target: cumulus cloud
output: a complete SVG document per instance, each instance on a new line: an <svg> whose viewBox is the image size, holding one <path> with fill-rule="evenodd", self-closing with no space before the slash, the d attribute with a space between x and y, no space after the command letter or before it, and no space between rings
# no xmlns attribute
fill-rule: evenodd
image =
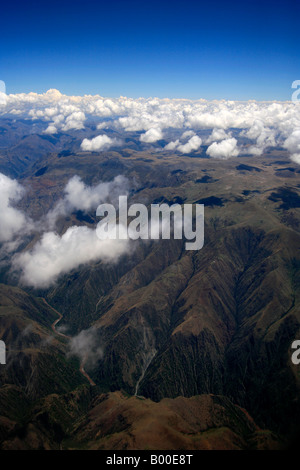
<svg viewBox="0 0 300 470"><path fill-rule="evenodd" d="M76 129L76 130L84 128L85 114L81 111L74 111L66 117L65 122L65 123L62 127L62 131L67 131L71 129Z"/></svg>
<svg viewBox="0 0 300 470"><path fill-rule="evenodd" d="M70 207L86 211L97 207L99 203L105 200L110 196L111 197L116 192L122 191L122 194L127 193L129 181L125 176L121 175L116 176L112 181L106 182L101 182L94 186L87 186L76 174L68 183L65 188L65 201Z"/></svg>
<svg viewBox="0 0 300 470"><path fill-rule="evenodd" d="M298 154L292 154L291 156L291 160L296 163L300 165L300 153Z"/></svg>
<svg viewBox="0 0 300 470"><path fill-rule="evenodd" d="M145 133L140 136L140 141L142 142L149 143L153 143L163 138L163 135L161 130L156 128L151 128Z"/></svg>
<svg viewBox="0 0 300 470"><path fill-rule="evenodd" d="M291 158L295 163L300 164L300 128L298 128L293 131L285 141L283 145L285 147L284 148L288 149L291 154Z"/></svg>
<svg viewBox="0 0 300 470"><path fill-rule="evenodd" d="M226 139L231 137L231 134L229 135L226 133L224 129L222 129L214 128L211 134L205 141L205 142L207 145L211 143Z"/></svg>
<svg viewBox="0 0 300 470"><path fill-rule="evenodd" d="M115 262L120 256L128 251L128 240L110 239L101 240L97 237L96 230L83 226L72 226L61 236L53 232L46 232L31 250L15 255L13 262L13 266L15 270L21 270L21 275L20 280L22 284L31 286L37 288L46 288L55 283L58 277L63 274L67 273L83 264L94 261Z"/></svg>
<svg viewBox="0 0 300 470"><path fill-rule="evenodd" d="M239 155L239 151L237 147L237 140L234 138L230 138L228 139L223 140L220 142L215 142L210 145L207 150L206 153L210 156L214 158L227 159L231 157L235 157Z"/></svg>
<svg viewBox="0 0 300 470"><path fill-rule="evenodd" d="M48 135L56 134L58 131L56 127L52 124L50 124L44 131L45 134L50 134Z"/></svg>
<svg viewBox="0 0 300 470"><path fill-rule="evenodd" d="M51 121L44 133L51 134L58 132L58 129L65 131L83 129L86 118L84 111L80 107L79 99L63 96L58 90L52 89L41 95L34 93L15 95L10 95L14 104L21 104L23 111L28 112L28 116L34 120L37 119L43 119L46 121ZM9 109L9 113L16 114L17 109Z"/></svg>
<svg viewBox="0 0 300 470"><path fill-rule="evenodd" d="M119 140L115 138L111 138L108 136L104 134L102 134L90 140L86 138L82 141L81 145L81 149L85 151L100 151L107 150L113 146L117 146L121 144Z"/></svg>
<svg viewBox="0 0 300 470"><path fill-rule="evenodd" d="M121 175L116 176L112 181L106 182L101 182L93 186L86 185L79 176L75 175L70 179L65 188L63 198L60 199L53 209L50 210L46 216L47 226L52 229L55 225L56 221L59 217L66 216L77 210L81 210L85 212L96 209L99 204L109 199L114 202L120 194L124 195L128 195L129 181L125 176Z"/></svg>
<svg viewBox="0 0 300 470"><path fill-rule="evenodd" d="M254 155L260 155L264 152L267 147L276 145L276 130L265 126L264 122L261 120L255 120L251 127L246 131L242 131L239 135L244 136L252 140L256 140L256 143L247 148L243 153L246 153Z"/></svg>
<svg viewBox="0 0 300 470"><path fill-rule="evenodd" d="M202 139L196 135L195 134L194 132L186 131L181 137L181 139L184 140L190 136L192 136L185 144L181 143L179 139L178 140L169 142L163 149L168 150L172 151L177 150L182 153L188 154L199 149L202 143Z"/></svg>
<svg viewBox="0 0 300 470"><path fill-rule="evenodd" d="M22 197L24 193L24 188L15 180L11 179L3 174L0 173L0 210L1 214L0 235L0 242L4 242L11 241L13 237L21 232L26 233L32 224L21 211L13 207L13 204L19 201Z"/></svg>
<svg viewBox="0 0 300 470"><path fill-rule="evenodd" d="M202 143L202 141L200 137L196 135L189 139L187 143L179 145L176 149L182 153L190 153L199 149Z"/></svg>
<svg viewBox="0 0 300 470"><path fill-rule="evenodd" d="M6 116L45 120L45 133L51 134L84 128L86 122L92 119L99 129L106 128L109 118L109 127L124 132L142 132L140 138L142 142L155 143L163 137L167 137L168 129L183 130L181 141L177 146L185 144L184 139L192 137L192 133L200 129L212 129L212 135L208 138L207 145L227 140L232 137L230 133L231 129L241 129L240 136L255 141L243 147L239 145L240 153L262 154L267 146L282 145L300 126L300 104L291 101L283 102L259 102L252 100L243 102L220 100L209 101L202 99L197 100L145 98L133 99L125 97L113 98L105 98L98 95L72 96L67 96L54 89L42 94L30 93L3 95L4 99L0 103L0 116ZM111 144L107 136L84 141L83 148L99 150L109 148ZM299 150L290 153L296 161ZM175 148L175 144L170 144L170 149Z"/></svg>
<svg viewBox="0 0 300 470"><path fill-rule="evenodd" d="M182 140L186 139L195 135L195 132L191 130L187 131L186 131L182 134L181 138Z"/></svg>
<svg viewBox="0 0 300 470"><path fill-rule="evenodd" d="M172 151L176 149L180 143L179 139L175 140L177 141L172 141L167 144L164 148L166 150L170 150Z"/></svg>

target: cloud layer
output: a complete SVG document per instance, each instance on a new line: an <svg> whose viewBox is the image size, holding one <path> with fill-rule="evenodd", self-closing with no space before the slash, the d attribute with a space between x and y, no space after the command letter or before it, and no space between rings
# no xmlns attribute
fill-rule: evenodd
<svg viewBox="0 0 300 470"><path fill-rule="evenodd" d="M194 151L195 140L188 145L181 140L193 137L194 132L204 129L213 129L206 143L208 145L223 141L222 146L215 146L209 151L217 158L218 153L223 158L230 158L231 154L226 148L230 146L231 130L236 129L244 140L249 138L249 143L245 149L237 134L233 136L238 140L237 146L239 154L248 153L259 156L268 146L283 146L288 149L294 161L299 162L300 105L296 102L259 102L255 101L239 102L220 100L207 101L202 99L198 100L145 98L133 99L122 97L113 99L101 97L100 95L70 96L62 95L58 90L50 90L43 94L31 93L27 94L5 95L0 104L0 115L44 120L46 133L66 132L84 128L89 119L96 120L97 128L103 132L91 139L82 139L82 149L86 151L103 151L119 143L104 133L106 127L123 132L141 132L140 142L154 144L163 138L168 140L168 131L172 129L183 130L182 138L168 143L166 149L187 153L190 148ZM238 152L234 147L233 154Z"/></svg>

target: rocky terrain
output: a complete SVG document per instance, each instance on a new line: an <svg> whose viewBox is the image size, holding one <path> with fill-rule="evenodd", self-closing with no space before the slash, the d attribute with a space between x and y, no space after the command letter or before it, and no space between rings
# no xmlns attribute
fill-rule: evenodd
<svg viewBox="0 0 300 470"><path fill-rule="evenodd" d="M16 206L34 220L41 220L62 196L64 188L72 176L77 175L90 186L124 175L129 181L129 203L142 202L148 206L154 202L202 203L205 207L205 239L203 248L197 252L184 250L184 240L136 241L131 249L114 263L92 261L61 275L53 285L41 288L23 285L9 266L9 253L2 256L0 277L0 337L7 344L7 365L0 365L0 448L5 449L78 449L266 449L287 447L298 436L300 411L300 368L291 361L291 343L300 337L300 167L289 161L285 150L271 149L260 158L246 156L223 161L207 158L202 150L188 156L140 148L136 134L129 135L127 147L103 152L84 152L79 149L80 135L68 133L45 139L38 134L28 137L25 123L14 133L11 123L5 121L1 129L11 144L0 151L0 171L18 180L27 190ZM95 211L74 211L57 220L57 233L62 234L73 225L94 228L98 221ZM33 246L40 236L33 231L18 249L20 253ZM71 354L82 331L91 339L79 353ZM84 368L94 385L79 371L84 361Z"/></svg>

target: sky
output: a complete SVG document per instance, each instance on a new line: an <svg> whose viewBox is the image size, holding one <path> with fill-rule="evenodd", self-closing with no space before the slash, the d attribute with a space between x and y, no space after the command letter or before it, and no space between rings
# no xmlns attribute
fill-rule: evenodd
<svg viewBox="0 0 300 470"><path fill-rule="evenodd" d="M300 4L299 0L251 1L157 1L145 2L129 0L99 1L68 1L34 2L29 0L21 3L13 1L1 3L1 12L0 80L5 81L7 93L45 92L49 89L55 88L68 95L100 94L105 97L127 96L133 98L142 97L243 100L290 100L292 93L291 85L294 80L300 79L299 22Z"/></svg>

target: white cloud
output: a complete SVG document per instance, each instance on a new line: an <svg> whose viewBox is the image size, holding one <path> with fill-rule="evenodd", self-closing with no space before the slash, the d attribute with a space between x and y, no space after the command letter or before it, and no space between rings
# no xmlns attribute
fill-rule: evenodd
<svg viewBox="0 0 300 470"><path fill-rule="evenodd" d="M71 129L76 129L76 130L84 128L85 114L81 111L74 111L70 115L69 114L65 120L65 124L61 127L63 131L67 131Z"/></svg>
<svg viewBox="0 0 300 470"><path fill-rule="evenodd" d="M248 138L252 140L256 140L255 144L247 148L243 153L246 153L254 155L262 155L265 150L268 146L276 146L276 130L265 126L264 122L257 118L247 132L242 131L240 135Z"/></svg>
<svg viewBox="0 0 300 470"><path fill-rule="evenodd" d="M287 149L290 152L291 156L291 160L295 163L300 165L300 127L299 127L294 130L293 131L284 142L283 147Z"/></svg>
<svg viewBox="0 0 300 470"><path fill-rule="evenodd" d="M97 329L93 327L82 331L77 335L70 339L69 351L68 356L76 356L80 359L81 363L84 362L87 367L93 367L97 365L98 360L103 357L103 349L99 341L99 337Z"/></svg>
<svg viewBox="0 0 300 470"><path fill-rule="evenodd" d="M145 133L140 136L140 141L142 142L149 143L153 143L163 138L163 135L161 130L156 128L151 128Z"/></svg>
<svg viewBox="0 0 300 470"><path fill-rule="evenodd" d="M109 182L98 183L94 186L88 186L77 176L72 177L64 189L64 196L46 216L47 225L41 220L34 223L20 211L11 206L12 202L17 202L22 196L25 190L15 181L0 173L0 208L1 212L0 241L6 242L1 251L2 254L14 252L20 244L23 235L34 229L41 232L48 230L42 234L40 240L30 249L24 252L15 254L12 260L13 271L20 273L20 283L37 288L46 288L55 283L59 276L76 268L80 265L94 261L114 262L124 253L129 250L129 240L101 240L97 237L96 230L83 226L71 226L62 236L50 230L55 224L57 217L67 215L76 210L88 211L95 208L100 204L108 200L115 203L120 194L124 195L128 194L128 181L126 177L119 175Z"/></svg>
<svg viewBox="0 0 300 470"><path fill-rule="evenodd" d="M218 158L225 159L232 157L236 157L239 153L239 151L237 147L237 140L234 138L229 138L231 139L226 139L220 142L215 142L210 145L207 150L206 153L210 156L214 158Z"/></svg>
<svg viewBox="0 0 300 470"><path fill-rule="evenodd" d="M186 144L182 144L177 147L177 150L181 152L182 153L190 153L199 149L202 143L202 141L200 137L196 135L192 137L191 137L187 143Z"/></svg>
<svg viewBox="0 0 300 470"><path fill-rule="evenodd" d="M81 145L81 149L85 151L100 151L107 150L113 146L117 146L121 144L119 140L115 138L111 138L104 134L102 134L90 140L86 138L82 141Z"/></svg>
<svg viewBox="0 0 300 470"><path fill-rule="evenodd" d="M66 96L55 90L50 90L45 94L29 93L5 95L5 99L0 102L0 115L22 117L26 118L44 120L46 124L44 132L49 134L62 131L66 132L83 128L88 119L94 120L99 129L105 128L109 117L109 127L126 132L142 132L141 141L151 143L155 143L167 134L169 128L180 129L184 130L182 140L188 138L198 129L213 129L212 134L208 139L207 144L226 140L231 138L229 130L234 128L242 130L241 135L255 141L246 150L256 154L263 153L267 146L282 145L300 126L300 104L289 101L285 102L258 102L253 100L246 102L238 102L222 100L209 101L202 99L197 100L145 98L133 99L125 97L113 98L105 98L98 95L72 96ZM84 140L86 148L98 150L110 147L111 142L103 138L96 140ZM299 151L293 151L291 155L298 155ZM239 146L240 152L244 153L242 146Z"/></svg>
<svg viewBox="0 0 300 470"><path fill-rule="evenodd" d="M105 121L97 125L97 129L100 130L108 128L108 123Z"/></svg>
<svg viewBox="0 0 300 470"><path fill-rule="evenodd" d="M192 131L187 131L182 134L181 139L182 140L184 140L190 137L192 137L185 144L181 144L179 138L178 140L169 142L164 148L166 150L172 150L170 151L176 150L176 149L182 153L191 153L191 152L199 149L202 143L202 139L195 135L196 134Z"/></svg>
<svg viewBox="0 0 300 470"><path fill-rule="evenodd" d="M58 132L56 127L52 124L50 124L44 131L45 134L50 134L48 135L56 134Z"/></svg>
<svg viewBox="0 0 300 470"><path fill-rule="evenodd" d="M120 256L128 251L128 240L110 240L112 239L101 240L97 237L96 230L83 226L72 226L61 236L53 232L47 232L43 234L41 239L34 246L31 250L15 255L13 262L14 269L21 270L21 275L20 280L22 284L31 286L37 288L46 288L55 283L58 277L63 274L67 273L83 264L101 260L105 262L112 262L117 260Z"/></svg>
<svg viewBox="0 0 300 470"><path fill-rule="evenodd" d="M223 129L214 128L211 134L205 141L205 142L207 145L213 142L215 142L226 139L231 137L231 133L229 136Z"/></svg>
<svg viewBox="0 0 300 470"><path fill-rule="evenodd" d="M300 153L298 154L295 153L291 155L291 160L296 163L300 165Z"/></svg>
<svg viewBox="0 0 300 470"><path fill-rule="evenodd" d="M187 130L189 131L185 131L182 135L181 138L182 140L186 139L195 135L195 132L191 130Z"/></svg>
<svg viewBox="0 0 300 470"><path fill-rule="evenodd" d="M89 186L85 184L79 176L76 175L70 179L65 188L63 198L58 201L54 208L50 210L46 216L47 226L51 229L54 227L57 219L62 216L66 216L77 210L87 211L96 209L98 205L109 199L114 202L115 199L120 195L127 195L129 183L128 179L122 175L116 176L112 181L106 182L101 182L94 186Z"/></svg>
<svg viewBox="0 0 300 470"><path fill-rule="evenodd" d="M1 215L0 232L0 242L4 242L11 241L13 237L22 232L27 233L31 223L20 210L13 207L12 204L19 201L24 193L24 188L15 180L11 179L0 172L0 211Z"/></svg>
<svg viewBox="0 0 300 470"><path fill-rule="evenodd" d="M176 149L180 143L179 139L175 140L177 141L172 141L167 144L164 148L166 150L171 150L171 151Z"/></svg>
<svg viewBox="0 0 300 470"><path fill-rule="evenodd" d="M257 145L252 145L244 149L242 153L245 155L247 154L251 155L258 156L262 155L264 150L264 147L260 147Z"/></svg>
<svg viewBox="0 0 300 470"><path fill-rule="evenodd" d="M96 207L110 196L112 196L112 193L122 191L123 195L127 193L128 179L122 175L119 175L109 182L101 182L94 186L86 186L78 176L74 176L68 183L65 189L65 200L73 208L84 210L89 210Z"/></svg>

